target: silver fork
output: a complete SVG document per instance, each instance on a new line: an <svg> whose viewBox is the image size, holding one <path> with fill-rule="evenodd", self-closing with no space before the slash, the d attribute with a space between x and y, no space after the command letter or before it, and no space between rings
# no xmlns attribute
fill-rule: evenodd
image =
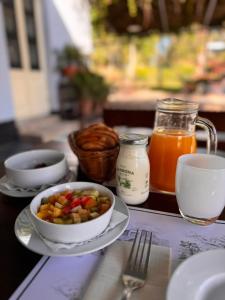
<svg viewBox="0 0 225 300"><path fill-rule="evenodd" d="M125 270L122 276L122 279L124 286L123 294L121 300L128 300L131 296L133 291L140 288L144 286L147 277L147 273L150 254L151 245L152 237L152 233L148 231L144 230L137 230L128 260Z"/></svg>

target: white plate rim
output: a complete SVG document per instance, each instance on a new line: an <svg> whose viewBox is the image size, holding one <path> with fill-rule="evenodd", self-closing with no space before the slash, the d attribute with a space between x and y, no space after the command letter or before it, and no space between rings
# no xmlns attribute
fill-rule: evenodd
<svg viewBox="0 0 225 300"><path fill-rule="evenodd" d="M36 233L30 225L30 238L31 242L27 244L22 241L19 230L23 229L19 220L23 214L26 220L27 220L26 225L30 222L29 221L26 216L25 212L26 206L17 217L15 222L14 229L15 234L19 242L26 248L36 253L41 255L52 256L78 256L88 254L99 250L109 245L121 236L127 227L129 222L130 216L129 210L126 204L122 200L115 196L116 199L115 204L115 209L127 215L127 218L120 224L113 229L103 235L96 240L91 241L85 245L77 246L71 249L62 249L56 252L50 250L44 243ZM39 247L35 246L38 245Z"/></svg>
<svg viewBox="0 0 225 300"><path fill-rule="evenodd" d="M21 191L9 190L0 185L0 192L5 195L13 197L21 198L22 197L32 197L36 195L37 194L36 190L35 192ZM3 182L3 183L7 182L7 176L5 175L0 178L0 183Z"/></svg>
<svg viewBox="0 0 225 300"><path fill-rule="evenodd" d="M213 271L215 272L210 275L213 276L223 274L225 275L225 268L222 263L217 265L216 266L214 257L218 258L221 258L221 263L225 258L225 250L224 248L221 248L217 249L212 249L195 254L188 258L179 265L174 272L171 277L169 283L167 287L166 296L166 300L180 300L180 296L178 299L174 293L178 288L183 291L188 289L187 288L187 282L182 282L180 279L180 275L187 269L196 268L196 272L195 277L198 273L197 272L197 264L196 262L200 260L204 261L205 260L206 261L204 265L208 270L209 266L209 262L211 262L213 267L213 268L220 267L221 267L221 271L220 273ZM182 293L182 299L185 300L190 299L194 299L188 297L188 292L185 296L185 293ZM201 283L202 284L207 280L211 278L209 276L208 278L203 280ZM216 259L216 262L217 263L218 262ZM197 289L196 292L197 294Z"/></svg>
<svg viewBox="0 0 225 300"><path fill-rule="evenodd" d="M0 178L0 192L5 195L12 197L19 198L29 197L33 197L40 193L42 191L46 189L48 188L46 187L44 188L39 190L33 191L23 191L9 190L1 185L1 183L6 183L8 179L6 174ZM69 169L67 175L71 174L72 180L73 181L75 181L75 177L76 177L72 169ZM58 182L54 184L57 185L60 183Z"/></svg>

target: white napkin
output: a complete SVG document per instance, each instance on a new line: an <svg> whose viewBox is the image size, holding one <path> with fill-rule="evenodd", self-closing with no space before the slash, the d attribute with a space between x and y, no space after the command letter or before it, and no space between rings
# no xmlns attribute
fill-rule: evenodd
<svg viewBox="0 0 225 300"><path fill-rule="evenodd" d="M128 216L114 209L112 215L110 222L106 229L99 235L90 240L82 242L72 243L62 243L51 241L47 239L43 236L40 233L37 229L31 218L30 214L29 209L26 209L26 214L34 230L39 237L49 249L55 252L56 252L62 249L70 249L74 247L83 245L95 240L96 240L103 235L113 229L120 224L126 219L128 218Z"/></svg>
<svg viewBox="0 0 225 300"><path fill-rule="evenodd" d="M95 273L93 275L90 283L85 293L83 300L114 300L121 299L123 289L122 278L122 273L125 267L132 246L132 242L124 241L117 241L108 248L103 259ZM166 247L152 245L149 263L148 277L144 286L133 293L132 300L136 299L147 300L165 300L166 289L170 273L170 261L171 249Z"/></svg>

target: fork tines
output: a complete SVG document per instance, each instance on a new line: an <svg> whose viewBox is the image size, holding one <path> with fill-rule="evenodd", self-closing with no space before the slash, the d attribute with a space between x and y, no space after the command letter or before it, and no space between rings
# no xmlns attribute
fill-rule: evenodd
<svg viewBox="0 0 225 300"><path fill-rule="evenodd" d="M150 254L151 245L152 237L152 232L151 232L144 230L137 230L130 254L128 260L126 269L124 273L131 276L137 276L140 278L145 279L147 275L147 272Z"/></svg>

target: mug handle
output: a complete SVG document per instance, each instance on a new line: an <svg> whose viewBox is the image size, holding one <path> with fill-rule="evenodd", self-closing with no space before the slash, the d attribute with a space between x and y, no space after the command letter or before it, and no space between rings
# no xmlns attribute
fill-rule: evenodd
<svg viewBox="0 0 225 300"><path fill-rule="evenodd" d="M200 127L201 127L206 130L208 134L207 143L207 152L208 154L214 152L214 154L216 154L217 148L217 134L216 129L212 122L209 120L205 118L200 117L198 116L195 121L195 124Z"/></svg>

